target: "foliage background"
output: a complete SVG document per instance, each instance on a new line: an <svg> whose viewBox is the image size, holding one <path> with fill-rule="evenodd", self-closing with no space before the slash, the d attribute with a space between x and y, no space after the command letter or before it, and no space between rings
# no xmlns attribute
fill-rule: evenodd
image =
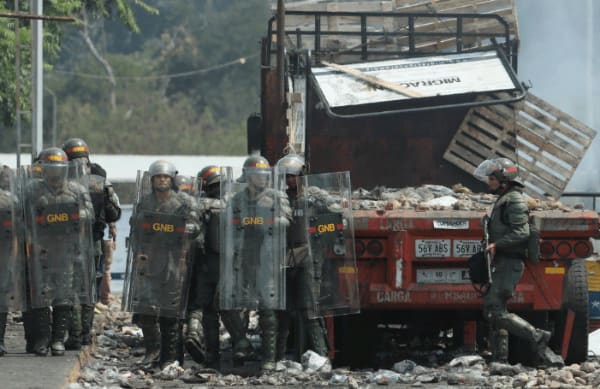
<svg viewBox="0 0 600 389"><path fill-rule="evenodd" d="M246 151L245 123L248 115L259 110L259 41L266 31L267 22L271 14L269 0L94 0L60 0L43 2L45 14L75 15L78 23L45 22L45 59L47 63L45 74L45 146L51 146L53 121L51 91L56 97L56 138L58 144L70 137L80 137L86 140L94 153L241 155ZM3 117L0 144L0 152L15 152L14 101L14 48L10 49L11 39L3 39L12 33L14 47L14 21L3 18L0 22L0 72L4 72L0 105ZM29 94L29 23L22 22L22 56L26 63L22 66L23 94ZM25 142L30 135L27 117L24 113L22 134ZM11 10L14 0L0 2L0 9ZM85 39L86 34L97 53L96 57ZM29 102L25 95L22 103L26 112ZM114 76L111 82L108 67Z"/></svg>

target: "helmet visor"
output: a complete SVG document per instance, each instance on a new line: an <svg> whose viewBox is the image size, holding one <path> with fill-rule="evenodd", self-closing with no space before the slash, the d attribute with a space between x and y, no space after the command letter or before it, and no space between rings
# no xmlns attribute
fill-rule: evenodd
<svg viewBox="0 0 600 389"><path fill-rule="evenodd" d="M42 164L42 174L45 181L52 187L59 187L66 179L68 175L68 164Z"/></svg>
<svg viewBox="0 0 600 389"><path fill-rule="evenodd" d="M493 160L484 160L473 172L474 177L479 180L486 183L488 182L488 177L495 171L501 168L497 162Z"/></svg>
<svg viewBox="0 0 600 389"><path fill-rule="evenodd" d="M271 178L271 169L253 168L244 169L244 175L246 182L256 187L263 188L267 187L269 185Z"/></svg>

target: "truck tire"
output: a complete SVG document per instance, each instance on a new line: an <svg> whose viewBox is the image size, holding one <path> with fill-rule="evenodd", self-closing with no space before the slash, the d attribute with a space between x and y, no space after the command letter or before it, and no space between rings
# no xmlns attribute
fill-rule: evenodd
<svg viewBox="0 0 600 389"><path fill-rule="evenodd" d="M572 332L567 354L566 359L567 364L584 362L587 358L588 352L589 307L587 273L585 265L585 259L577 259L572 261L566 277L565 288L563 292L563 308L560 314L557 330L555 336L559 336L559 345L562 345L562 339L564 335L568 310L572 310L575 314Z"/></svg>

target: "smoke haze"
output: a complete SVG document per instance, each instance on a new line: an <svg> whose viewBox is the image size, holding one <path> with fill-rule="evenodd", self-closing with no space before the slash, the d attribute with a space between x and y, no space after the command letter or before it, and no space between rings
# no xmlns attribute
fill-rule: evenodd
<svg viewBox="0 0 600 389"><path fill-rule="evenodd" d="M587 125L600 133L600 114L595 103L600 101L597 97L600 92L599 72L598 68L600 57L600 38L593 38L599 31L595 21L600 15L600 2L593 0L516 0L520 41L518 73L520 79L525 82L530 81L533 86L530 92L538 96ZM570 182L566 191L587 191L600 192L600 134L598 134Z"/></svg>

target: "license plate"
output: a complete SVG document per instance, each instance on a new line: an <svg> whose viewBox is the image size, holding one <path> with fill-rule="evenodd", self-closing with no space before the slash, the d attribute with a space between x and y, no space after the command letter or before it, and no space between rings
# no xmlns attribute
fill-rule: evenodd
<svg viewBox="0 0 600 389"><path fill-rule="evenodd" d="M417 258L421 258L425 257L429 258L436 257L451 257L451 240L434 240L424 239L422 240L415 240L415 255Z"/></svg>
<svg viewBox="0 0 600 389"><path fill-rule="evenodd" d="M440 229L461 230L465 230L469 229L469 221L467 220L455 220L449 219L451 220L435 220L433 221L433 225L435 229Z"/></svg>
<svg viewBox="0 0 600 389"><path fill-rule="evenodd" d="M468 269L460 269L418 269L416 273L417 277L417 283L440 283L461 284L470 283L470 277L469 279Z"/></svg>
<svg viewBox="0 0 600 389"><path fill-rule="evenodd" d="M481 241L477 240L453 240L453 253L454 257L470 257L475 254L481 251Z"/></svg>

